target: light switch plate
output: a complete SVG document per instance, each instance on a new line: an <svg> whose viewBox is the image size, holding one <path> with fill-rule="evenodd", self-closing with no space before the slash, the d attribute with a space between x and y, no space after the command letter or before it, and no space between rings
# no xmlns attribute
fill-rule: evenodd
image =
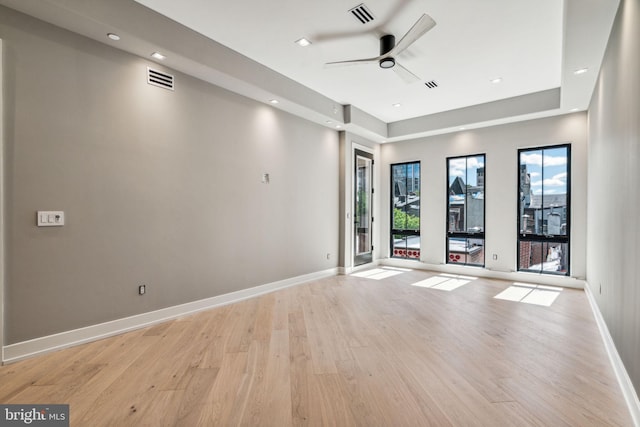
<svg viewBox="0 0 640 427"><path fill-rule="evenodd" d="M39 227L60 226L64 226L65 222L64 211L37 211L37 224Z"/></svg>

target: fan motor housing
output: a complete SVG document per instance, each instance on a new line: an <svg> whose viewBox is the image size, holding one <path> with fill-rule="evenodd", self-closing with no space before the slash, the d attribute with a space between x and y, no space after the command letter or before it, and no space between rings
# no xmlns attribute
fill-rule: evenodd
<svg viewBox="0 0 640 427"><path fill-rule="evenodd" d="M380 38L380 55L384 55L394 48L395 44L395 35L385 35ZM392 68L395 64L395 60L391 57L380 59L379 64L380 67L385 69Z"/></svg>
<svg viewBox="0 0 640 427"><path fill-rule="evenodd" d="M380 55L383 55L387 53L392 49L395 47L395 36L390 34L389 35L385 35L380 38Z"/></svg>

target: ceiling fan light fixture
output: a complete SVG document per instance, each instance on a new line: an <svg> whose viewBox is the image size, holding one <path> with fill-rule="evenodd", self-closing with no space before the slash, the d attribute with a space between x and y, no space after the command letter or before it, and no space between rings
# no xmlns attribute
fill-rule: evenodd
<svg viewBox="0 0 640 427"><path fill-rule="evenodd" d="M380 52L378 57L332 62L326 63L327 66L340 65L347 65L370 64L378 63L380 68L387 69L393 69L398 76L408 84L414 83L421 80L421 79L399 63L396 63L395 58L436 25L435 21L427 14L423 14L396 45L395 40L395 36L391 34L383 35L380 39Z"/></svg>
<svg viewBox="0 0 640 427"><path fill-rule="evenodd" d="M380 67L384 69L388 69L393 67L395 66L395 62L394 58L390 57L388 57L386 58L380 59L379 64Z"/></svg>

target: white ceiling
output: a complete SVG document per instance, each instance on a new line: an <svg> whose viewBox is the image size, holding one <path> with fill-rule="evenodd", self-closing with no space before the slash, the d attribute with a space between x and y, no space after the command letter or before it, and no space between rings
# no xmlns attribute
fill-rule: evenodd
<svg viewBox="0 0 640 427"><path fill-rule="evenodd" d="M263 1L251 0L135 0L87 1L79 0L0 0L1 3L121 49L147 57L153 49L167 54L164 64L264 102L274 98L281 100L277 107L327 126L339 126L379 142L393 141L470 128L584 110L588 107L619 0L368 0L364 3L376 18L366 25L361 23L348 11L361 3L341 0L308 1L278 0ZM393 33L398 41L424 12L429 14L438 24L395 59L422 79L408 85L391 70L383 70L375 64L326 68L325 62L376 57L379 53L379 36ZM118 32L122 38L116 43L104 39L105 31ZM306 48L293 42L303 36L313 43ZM424 82L437 81L438 88L428 89ZM579 75L573 74L578 68L588 68L589 72ZM497 77L503 80L499 83L491 83Z"/></svg>
<svg viewBox="0 0 640 427"><path fill-rule="evenodd" d="M394 0L366 0L365 4L375 17L374 21L364 25L348 11L361 0L291 1L287 0L253 1L197 0L135 0L306 86L342 104L351 104L385 122L392 122L559 87L561 80L563 2L556 0ZM329 68L323 66L325 62L375 57L379 55L379 36L393 33L398 41L423 13L428 13L438 24L396 59L424 81L406 85L392 70L383 70L374 64ZM303 36L314 43L304 49L293 42ZM439 85L437 89L428 89L423 83L434 79ZM499 85L490 82L496 77L504 79ZM401 102L401 108L392 106Z"/></svg>

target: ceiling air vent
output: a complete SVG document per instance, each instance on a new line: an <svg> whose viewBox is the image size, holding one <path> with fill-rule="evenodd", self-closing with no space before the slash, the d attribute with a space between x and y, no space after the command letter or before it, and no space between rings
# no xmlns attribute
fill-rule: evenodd
<svg viewBox="0 0 640 427"><path fill-rule="evenodd" d="M174 76L160 71L149 68L147 68L147 80L148 84L170 90L174 90Z"/></svg>
<svg viewBox="0 0 640 427"><path fill-rule="evenodd" d="M425 83L425 84L429 89L433 89L438 87L438 83L434 80L433 80Z"/></svg>
<svg viewBox="0 0 640 427"><path fill-rule="evenodd" d="M355 16L362 24L366 24L374 20L374 16L364 4L361 4L349 10L349 12Z"/></svg>

